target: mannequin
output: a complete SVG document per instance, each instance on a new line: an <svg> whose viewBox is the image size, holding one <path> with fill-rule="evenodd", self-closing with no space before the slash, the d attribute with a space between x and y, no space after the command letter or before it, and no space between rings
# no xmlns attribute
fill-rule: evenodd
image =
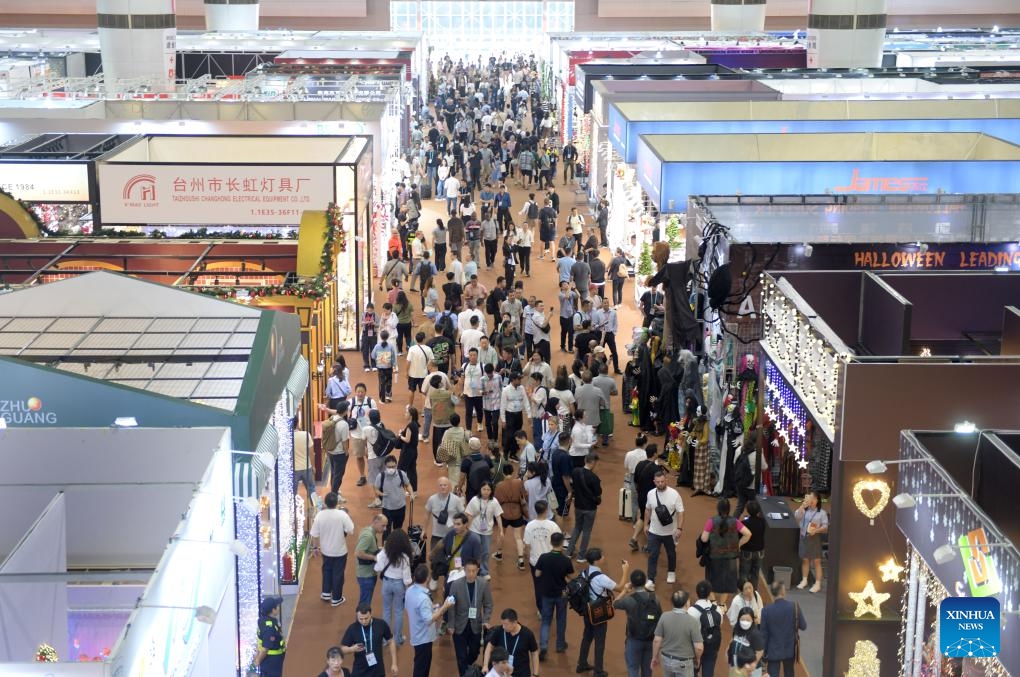
<svg viewBox="0 0 1020 677"><path fill-rule="evenodd" d="M685 414L679 425L680 430L681 456L677 482L678 486L692 486L694 472L692 451L690 442L697 416L697 403L693 394L686 394L685 399Z"/></svg>
<svg viewBox="0 0 1020 677"><path fill-rule="evenodd" d="M688 438L689 450L689 455L692 459L692 480L693 496L702 495L712 493L713 479L710 467L710 449L708 443L708 424L703 407L699 405L696 409Z"/></svg>
<svg viewBox="0 0 1020 677"><path fill-rule="evenodd" d="M735 416L736 408L735 397L731 394L727 394L725 405L726 414L720 422L717 428L717 437L719 441L719 449L720 457L717 481L714 488L714 493L727 498L736 496L737 492L732 480L732 470L736 454L743 441L743 430L742 423L739 417Z"/></svg>

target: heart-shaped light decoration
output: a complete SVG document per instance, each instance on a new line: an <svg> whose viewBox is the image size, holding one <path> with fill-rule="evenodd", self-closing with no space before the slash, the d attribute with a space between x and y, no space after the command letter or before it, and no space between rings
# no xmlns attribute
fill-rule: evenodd
<svg viewBox="0 0 1020 677"><path fill-rule="evenodd" d="M856 506L861 513L870 520L870 524L874 526L874 520L884 509L890 500L891 490L887 482L880 479L870 479L856 482L853 488L853 499ZM864 498L864 492L878 492L878 497L871 506Z"/></svg>

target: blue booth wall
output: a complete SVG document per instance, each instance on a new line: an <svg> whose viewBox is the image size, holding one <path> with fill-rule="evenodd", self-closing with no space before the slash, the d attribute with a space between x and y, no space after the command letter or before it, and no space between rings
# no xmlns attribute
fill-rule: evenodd
<svg viewBox="0 0 1020 677"><path fill-rule="evenodd" d="M737 195L886 194L914 194L935 193L940 189L948 193L1012 193L1020 183L1020 161L892 162L720 162L664 163L642 142L637 155L637 179L661 212L685 212L689 195Z"/></svg>
<svg viewBox="0 0 1020 677"><path fill-rule="evenodd" d="M841 133L864 132L980 132L1014 143L1020 143L1020 120L992 118L977 119L867 120L765 120L757 121L739 120L717 121L630 121L611 103L608 118L608 136L613 147L628 164L636 162L641 136L657 134L747 134L770 133Z"/></svg>

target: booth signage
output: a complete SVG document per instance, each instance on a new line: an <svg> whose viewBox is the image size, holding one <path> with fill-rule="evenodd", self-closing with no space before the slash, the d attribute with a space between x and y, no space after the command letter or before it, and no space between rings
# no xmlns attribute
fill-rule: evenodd
<svg viewBox="0 0 1020 677"><path fill-rule="evenodd" d="M0 163L0 188L9 193L16 199L31 202L71 202L88 203L90 199L87 165L83 163L73 164L47 163Z"/></svg>
<svg viewBox="0 0 1020 677"><path fill-rule="evenodd" d="M8 399L0 400L0 416L7 425L27 426L40 425L55 425L59 422L56 413L45 408L42 399L34 396L23 399Z"/></svg>
<svg viewBox="0 0 1020 677"><path fill-rule="evenodd" d="M816 195L840 192L903 195L913 193L934 193L940 190L949 193L1013 193L1020 176L1020 161L985 160L930 162L925 161L839 162L665 162L645 143L641 143L637 152L638 180L662 212L684 211L691 195L707 194L724 195Z"/></svg>
<svg viewBox="0 0 1020 677"><path fill-rule="evenodd" d="M109 163L99 165L99 184L104 223L125 224L249 225L254 224L295 225L299 223L303 210L319 208L333 199L333 167L293 165L264 166L204 165L166 165Z"/></svg>
<svg viewBox="0 0 1020 677"><path fill-rule="evenodd" d="M1020 250L1016 243L992 244L931 245L923 253L917 246L899 247L894 245L884 246L854 246L852 254L852 267L856 269L910 269L961 270L989 270L999 268L1007 268L1011 270L1020 270Z"/></svg>

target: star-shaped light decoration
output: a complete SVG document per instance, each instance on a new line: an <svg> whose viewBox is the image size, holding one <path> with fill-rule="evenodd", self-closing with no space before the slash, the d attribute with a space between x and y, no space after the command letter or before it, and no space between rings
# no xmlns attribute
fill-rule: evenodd
<svg viewBox="0 0 1020 677"><path fill-rule="evenodd" d="M799 469L803 470L807 469L809 465L808 461L802 458L801 459L797 461L797 466L798 464Z"/></svg>
<svg viewBox="0 0 1020 677"><path fill-rule="evenodd" d="M903 566L898 565L893 557L890 557L886 562L878 567L881 573L881 580L884 582L895 582L899 581L900 576L904 570Z"/></svg>
<svg viewBox="0 0 1020 677"><path fill-rule="evenodd" d="M857 605L854 614L855 618L859 618L867 614L872 614L877 618L882 618L881 605L889 599L891 595L887 593L880 593L876 591L872 581L868 580L862 592L857 593L853 592L848 593L851 598Z"/></svg>

